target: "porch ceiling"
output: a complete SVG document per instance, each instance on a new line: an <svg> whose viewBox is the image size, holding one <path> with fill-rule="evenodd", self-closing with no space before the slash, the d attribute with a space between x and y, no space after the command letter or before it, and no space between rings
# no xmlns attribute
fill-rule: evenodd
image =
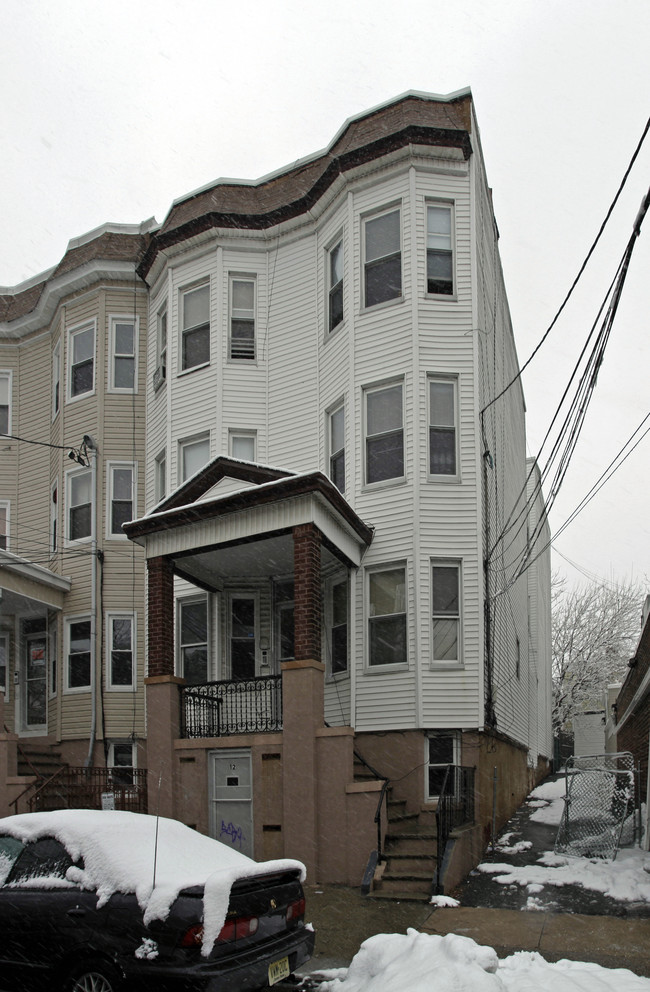
<svg viewBox="0 0 650 992"><path fill-rule="evenodd" d="M57 575L49 570L0 548L0 589L2 613L8 614L37 607L47 607L55 609L62 609L65 595L71 589L71 579Z"/></svg>
<svg viewBox="0 0 650 992"><path fill-rule="evenodd" d="M293 547L293 536L289 533L233 546L210 549L196 554L185 555L175 560L178 574L212 590L219 588L221 582L249 578L292 576L294 570ZM322 549L321 562L322 569L327 569L338 561L325 544Z"/></svg>

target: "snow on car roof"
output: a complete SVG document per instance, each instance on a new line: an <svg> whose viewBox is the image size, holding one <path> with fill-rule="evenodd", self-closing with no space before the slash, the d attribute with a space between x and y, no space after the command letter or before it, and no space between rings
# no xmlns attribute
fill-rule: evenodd
<svg viewBox="0 0 650 992"><path fill-rule="evenodd" d="M197 885L204 885L204 934L202 954L208 954L225 921L232 884L239 879L290 869L298 870L302 881L305 877L305 866L296 860L286 859L258 863L243 854L172 819L122 811L68 810L20 814L0 819L0 835L8 835L25 842L48 836L54 837L66 848L73 860L83 859L84 869L74 867L68 870L68 879L98 892L98 905L104 904L115 892L134 893L144 913L144 923L166 917L174 900L182 889Z"/></svg>

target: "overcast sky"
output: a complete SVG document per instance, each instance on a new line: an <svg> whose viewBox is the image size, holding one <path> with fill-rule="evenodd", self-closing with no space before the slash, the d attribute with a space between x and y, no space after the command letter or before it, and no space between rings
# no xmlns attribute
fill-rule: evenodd
<svg viewBox="0 0 650 992"><path fill-rule="evenodd" d="M650 115L650 4L645 0L347 0L252 0L241 4L216 0L112 0L104 5L81 0L1 0L0 73L2 144L0 159L0 285L11 287L59 262L69 240L105 222L137 223L153 215L161 222L174 199L222 176L254 179L326 146L347 118L410 89L443 94L471 86L501 238L500 249L521 364L529 356L555 315L605 216ZM551 519L556 532L649 412L650 223L648 219L639 239L587 423ZM554 565L574 582L586 576L650 582L650 434L555 544ZM623 252L650 181L650 136L642 149L617 208L576 296L524 376L530 454L536 454Z"/></svg>

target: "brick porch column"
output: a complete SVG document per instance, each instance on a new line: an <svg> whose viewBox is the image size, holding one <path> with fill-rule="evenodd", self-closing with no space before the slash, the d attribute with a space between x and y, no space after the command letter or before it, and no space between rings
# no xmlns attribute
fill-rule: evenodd
<svg viewBox="0 0 650 992"><path fill-rule="evenodd" d="M148 657L147 674L151 677L174 674L174 608L173 585L173 565L171 560L161 557L147 559L148 591Z"/></svg>
<svg viewBox="0 0 650 992"><path fill-rule="evenodd" d="M317 802L318 796L316 734L324 725L323 705L324 699L324 666L321 662L321 594L320 567L321 535L313 523L294 527L294 660L282 664L283 710L283 802L285 855L297 858L305 863L310 881L315 882L318 877L318 849Z"/></svg>
<svg viewBox="0 0 650 992"><path fill-rule="evenodd" d="M170 817L175 816L174 783L176 773L174 749L174 742L180 735L180 711L179 686L185 684L185 680L174 676L174 621L173 566L171 560L161 557L147 559L148 593L148 661L145 682L147 719L148 812Z"/></svg>

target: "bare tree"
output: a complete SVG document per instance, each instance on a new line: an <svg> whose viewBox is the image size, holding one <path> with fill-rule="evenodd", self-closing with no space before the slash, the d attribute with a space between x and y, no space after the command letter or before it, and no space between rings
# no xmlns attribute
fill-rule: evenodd
<svg viewBox="0 0 650 992"><path fill-rule="evenodd" d="M583 587L567 588L566 581L556 574L552 581L553 718L553 724L556 735L591 700L598 703L607 685L623 678L641 632L641 614L645 588L634 582L596 583Z"/></svg>

